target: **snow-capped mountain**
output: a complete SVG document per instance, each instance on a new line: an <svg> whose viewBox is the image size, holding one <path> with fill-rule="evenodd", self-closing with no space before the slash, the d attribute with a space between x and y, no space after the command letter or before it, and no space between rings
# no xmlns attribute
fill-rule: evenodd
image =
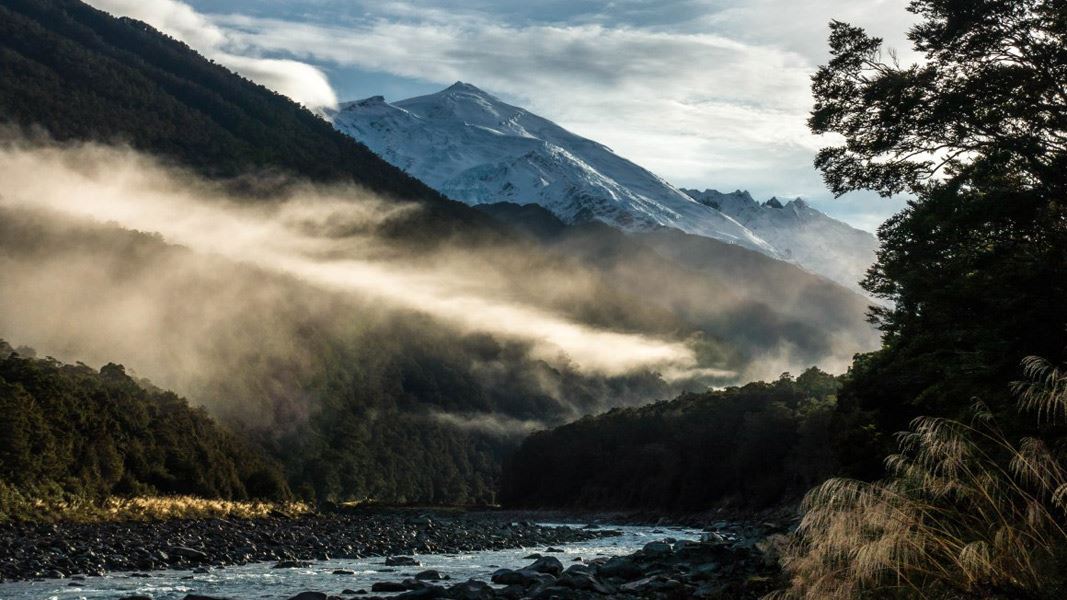
<svg viewBox="0 0 1067 600"><path fill-rule="evenodd" d="M380 96L345 103L329 114L336 129L357 139L380 156L449 197L472 205L502 202L541 205L567 223L598 220L623 230L644 231L667 227L732 243L798 264L854 289L873 258L874 237L826 216L798 200L779 210L757 203L746 193L725 194L680 190L649 171L621 157L603 145L570 132L548 120L504 102L470 84L459 82L437 93L389 103Z"/></svg>
<svg viewBox="0 0 1067 600"><path fill-rule="evenodd" d="M343 104L331 115L335 128L359 140L382 157L451 198L472 204L508 201L520 204L539 203L568 223L598 220L627 231L667 227L722 240L777 256L775 249L736 221L710 206L701 204L647 170L613 153L608 147L572 133L547 120L518 107L512 106L471 85L459 82L440 92L389 104L380 96Z"/></svg>
<svg viewBox="0 0 1067 600"><path fill-rule="evenodd" d="M858 282L863 278L868 267L874 263L878 244L876 237L868 232L856 229L815 209L799 198L782 204L776 197L759 204L746 190L723 193L713 190L697 191L683 188L683 191L698 201L719 210L737 221L771 245L785 258L853 289L859 289Z"/></svg>

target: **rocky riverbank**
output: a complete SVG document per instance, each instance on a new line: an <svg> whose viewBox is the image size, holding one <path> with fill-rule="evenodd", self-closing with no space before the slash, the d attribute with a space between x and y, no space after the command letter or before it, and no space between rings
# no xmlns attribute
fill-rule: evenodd
<svg viewBox="0 0 1067 600"><path fill-rule="evenodd" d="M558 545L613 535L610 531L544 527L485 514L420 514L409 511L385 512L360 512L304 515L292 517L280 514L254 519L173 520L152 522L77 524L0 523L0 581L94 575L115 571L147 571L161 569L192 569L276 560L282 565L311 560L432 553L453 553L519 547Z"/></svg>
<svg viewBox="0 0 1067 600"><path fill-rule="evenodd" d="M502 568L493 573L489 581L471 580L455 583L441 581L437 572L425 572L398 581L377 583L369 590L347 590L342 596L331 596L311 590L295 596L289 600L350 600L356 598L385 599L373 593L391 593L390 600L498 600L543 599L570 600L604 598L631 598L735 600L758 599L785 584L776 558L787 539L782 533L772 533L758 540L731 539L726 535L710 532L700 542L666 539L649 543L632 555L564 563L552 555L531 555L529 565L516 570ZM184 600L220 600L193 596Z"/></svg>

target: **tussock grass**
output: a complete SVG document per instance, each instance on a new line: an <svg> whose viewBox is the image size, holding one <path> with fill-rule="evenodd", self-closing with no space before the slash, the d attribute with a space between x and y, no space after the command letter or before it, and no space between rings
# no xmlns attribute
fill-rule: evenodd
<svg viewBox="0 0 1067 600"><path fill-rule="evenodd" d="M141 496L125 498L114 497L97 500L66 494L54 489L34 490L31 494L0 483L0 521L61 522L101 522L150 521L174 519L230 518L251 519L264 517L276 512L297 515L309 512L312 507L302 502L281 503L260 501L239 501L199 498L192 496Z"/></svg>
<svg viewBox="0 0 1067 600"><path fill-rule="evenodd" d="M985 405L977 403L970 422L926 417L915 419L910 430L899 434L900 453L887 458L888 478L872 483L833 478L809 492L804 502L805 515L783 563L791 578L791 588L771 595L779 599L930 598L1063 598L1067 559L1067 470L1062 459L1036 436L1010 443ZM1067 415L1067 372L1039 359L1029 359L1023 364L1027 380L1015 385L1021 411L1035 412L1045 424Z"/></svg>

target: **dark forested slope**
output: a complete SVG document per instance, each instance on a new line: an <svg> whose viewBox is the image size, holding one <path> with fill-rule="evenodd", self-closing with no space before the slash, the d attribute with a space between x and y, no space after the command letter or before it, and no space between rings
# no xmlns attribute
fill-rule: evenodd
<svg viewBox="0 0 1067 600"><path fill-rule="evenodd" d="M91 497L141 493L187 494L232 499L259 498L280 500L289 497L288 488L277 465L239 438L219 427L203 409L192 409L182 397L132 380L121 365L109 364L97 371L84 365L67 365L54 360L21 355L0 339L0 482L27 492L58 484L65 492Z"/></svg>
<svg viewBox="0 0 1067 600"><path fill-rule="evenodd" d="M232 178L268 172L320 181L353 182L388 197L428 201L427 223L442 229L488 223L479 213L446 198L376 156L363 145L333 129L327 122L287 98L239 76L140 21L110 16L77 0L7 0L0 5L0 120L20 127L41 127L55 140L129 144L136 149L171 159L211 177Z"/></svg>
<svg viewBox="0 0 1067 600"><path fill-rule="evenodd" d="M718 503L732 503L745 508L757 508L780 501L789 494L799 494L834 471L833 455L826 443L839 381L812 368L794 379L786 374L773 383L757 383L699 394L686 394L674 400L636 408L622 408L529 436L506 464L502 478L502 500L506 505L524 507L566 507L592 509L704 510Z"/></svg>

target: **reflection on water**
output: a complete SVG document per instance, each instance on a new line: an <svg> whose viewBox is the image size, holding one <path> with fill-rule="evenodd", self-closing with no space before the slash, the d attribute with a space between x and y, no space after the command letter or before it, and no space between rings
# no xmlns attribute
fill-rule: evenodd
<svg viewBox="0 0 1067 600"><path fill-rule="evenodd" d="M132 595L145 595L157 600L178 600L191 593L243 600L264 599L285 600L302 591L318 591L337 595L346 590L368 590L377 581L400 581L422 570L434 569L456 581L472 578L488 581L490 574L498 568L520 568L532 562L524 557L534 552L544 553L545 548L530 547L453 555L417 555L420 567L387 567L381 557L352 560L315 561L309 568L273 569L274 563L259 563L215 569L200 574L170 570L149 572L150 577L132 577L130 573L116 573L102 577L87 577L82 582L68 579L0 584L0 598L8 600L113 600ZM554 555L566 565L580 557L586 559L632 553L650 541L670 537L678 539L699 539L700 530L659 527L617 526L610 529L621 531L624 535L559 546L565 552ZM335 570L351 571L355 574L334 575Z"/></svg>

